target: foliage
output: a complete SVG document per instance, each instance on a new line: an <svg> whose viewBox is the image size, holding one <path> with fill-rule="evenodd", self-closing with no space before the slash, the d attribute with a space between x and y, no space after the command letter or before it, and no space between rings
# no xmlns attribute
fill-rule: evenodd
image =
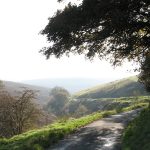
<svg viewBox="0 0 150 150"><path fill-rule="evenodd" d="M31 131L14 137L10 139L1 139L0 142L0 150L9 150L10 146L11 148L11 150L27 150L25 149L32 150L38 150L39 146L42 150L42 148L46 148L50 146L57 141L62 138L66 135L73 132L76 129L92 122L103 117L111 114L115 114L115 111L106 111L108 112L97 113L84 117L77 119L69 120L61 122L56 123L46 127L42 129L36 130Z"/></svg>
<svg viewBox="0 0 150 150"><path fill-rule="evenodd" d="M19 135L9 139L0 139L0 150L9 150L11 146L11 150L42 150L49 147L54 143L61 139L65 136L73 132L77 129L96 120L100 119L109 115L115 114L118 113L114 110L109 110L111 111L106 111L94 113L90 115L76 119L74 119L59 121L55 123L45 127L41 129L35 130L30 131ZM128 111L134 109L141 107L143 107L143 105L136 107L138 106L132 106L127 109ZM127 110L122 110L125 111Z"/></svg>
<svg viewBox="0 0 150 150"><path fill-rule="evenodd" d="M73 116L76 117L80 117L85 115L89 112L86 106L85 105L79 104L78 108L75 110Z"/></svg>
<svg viewBox="0 0 150 150"><path fill-rule="evenodd" d="M149 150L150 148L150 109L146 109L144 110L143 110L139 117L138 117L133 121L132 121L125 131L123 137L123 150Z"/></svg>
<svg viewBox="0 0 150 150"><path fill-rule="evenodd" d="M75 117L79 115L86 115L99 111L103 111L115 109L118 112L122 111L124 109L128 108L130 106L137 106L138 108L138 105L148 105L149 100L150 98L150 96L140 96L136 97L130 97L112 98L108 98L90 99L85 98L81 99L76 99L69 102L66 107L68 111L68 115ZM81 113L80 110L80 106L84 106L84 112L81 108Z"/></svg>
<svg viewBox="0 0 150 150"><path fill-rule="evenodd" d="M53 47L49 47L45 53L48 57L51 53L59 57L63 53L68 53L74 45L74 49L79 53L82 53L84 45L86 44L85 48L88 50L87 57L93 57L97 52L100 56L102 55L111 53L115 55L116 63L118 59L120 62L123 57L127 57L131 58L138 57L140 58L141 54L145 54L148 52L149 44L149 18L149 8L150 2L147 0L138 1L140 0L117 0L119 1L103 0L100 1L96 0L83 0L81 5L78 6L74 5L68 4L63 11L58 11L54 16L49 19L49 22L45 29L42 32L42 34L46 34L49 42L53 41L54 43ZM104 47L104 43L102 43L107 41L109 48Z"/></svg>
<svg viewBox="0 0 150 150"><path fill-rule="evenodd" d="M69 96L70 95L68 91L65 89L61 87L54 87L52 90L51 88L50 95L54 96L58 94L56 93L63 93L65 95Z"/></svg>
<svg viewBox="0 0 150 150"><path fill-rule="evenodd" d="M62 113L64 109L65 105L69 100L70 95L68 91L65 89L60 87L56 87L52 89L50 93L51 97L49 102L48 103L45 107L45 111L46 110L51 113L56 114L54 115L58 116L62 115Z"/></svg>
<svg viewBox="0 0 150 150"><path fill-rule="evenodd" d="M3 81L0 80L0 89L1 91L4 87Z"/></svg>
<svg viewBox="0 0 150 150"><path fill-rule="evenodd" d="M49 22L45 28L41 33L46 36L48 41L51 43L49 47L44 47L41 51L48 59L51 55L55 55L56 57L60 57L64 54L68 55L70 52L81 54L85 54L87 58L91 59L97 55L98 55L100 59L104 58L108 59L115 65L121 64L126 57L129 60L133 60L142 64L149 55L150 51L150 18L150 1L148 0L87 0L83 0L79 6L69 3L63 11L58 10L53 17L49 18ZM143 80L146 81L146 78ZM59 2L62 0L58 0Z"/></svg>
<svg viewBox="0 0 150 150"><path fill-rule="evenodd" d="M11 137L15 135L21 134L21 133L30 129L34 126L36 122L40 115L40 109L35 105L33 101L35 97L34 98L35 94L34 91L27 89L22 90L24 91L18 92L18 96L14 96L10 95L7 91L4 90L0 91L0 137Z"/></svg>
<svg viewBox="0 0 150 150"><path fill-rule="evenodd" d="M141 68L141 73L139 77L139 81L143 83L144 83L145 86L148 91L150 91L150 55L147 55L144 62L142 63Z"/></svg>

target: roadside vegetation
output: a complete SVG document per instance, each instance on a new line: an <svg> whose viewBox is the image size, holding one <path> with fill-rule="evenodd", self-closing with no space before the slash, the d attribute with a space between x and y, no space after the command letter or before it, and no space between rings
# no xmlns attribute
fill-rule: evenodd
<svg viewBox="0 0 150 150"><path fill-rule="evenodd" d="M0 150L9 150L11 146L11 150L42 150L45 148L49 147L59 140L63 138L65 136L75 131L79 128L84 126L92 122L107 116L110 115L118 113L116 110L108 110L110 111L106 111L94 113L90 115L76 119L65 119L60 121L60 120L55 123L38 130L33 130L17 136L15 136L9 139L0 139ZM132 105L121 110L119 112L127 111L145 106L149 105L146 103L137 103L136 105Z"/></svg>
<svg viewBox="0 0 150 150"><path fill-rule="evenodd" d="M85 98L79 99L74 99L70 101L65 105L65 109L63 113L64 114L68 116L70 116L76 118L91 114L92 113L99 111L103 111L116 109L118 111L126 107L133 105L133 106L138 104L147 103L147 102L150 98L150 96L136 96L132 97L128 97L112 98L108 98L90 99ZM58 109L57 111L59 111ZM66 110L68 111L65 111Z"/></svg>
<svg viewBox="0 0 150 150"><path fill-rule="evenodd" d="M132 121L126 129L123 136L123 150L150 150L150 109L148 108L146 109L144 109L138 117Z"/></svg>

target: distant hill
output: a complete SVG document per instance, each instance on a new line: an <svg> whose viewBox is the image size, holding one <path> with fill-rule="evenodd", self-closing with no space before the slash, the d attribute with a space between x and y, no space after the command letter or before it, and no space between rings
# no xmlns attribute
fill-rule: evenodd
<svg viewBox="0 0 150 150"><path fill-rule="evenodd" d="M44 79L30 80L22 81L23 83L28 84L39 86L50 88L52 88L56 86L64 87L66 89L71 93L74 93L84 89L88 88L92 86L94 86L98 83L100 83L100 84L108 82L114 80L112 79L108 80L108 79L90 78L51 78L49 79Z"/></svg>
<svg viewBox="0 0 150 150"><path fill-rule="evenodd" d="M12 94L15 94L15 91L22 90L22 87L25 87L35 91L39 91L37 93L37 103L42 105L46 104L49 100L49 93L50 89L44 87L34 86L26 84L19 83L15 82L7 81L3 81L3 83L5 87L6 90Z"/></svg>
<svg viewBox="0 0 150 150"><path fill-rule="evenodd" d="M126 78L105 84L100 85L96 86L95 87L80 91L74 94L74 97L77 98L91 98L95 99L100 98L116 98L123 97L136 96L149 95L145 90L143 85L142 84L138 82L138 80L137 76L131 76L133 77Z"/></svg>

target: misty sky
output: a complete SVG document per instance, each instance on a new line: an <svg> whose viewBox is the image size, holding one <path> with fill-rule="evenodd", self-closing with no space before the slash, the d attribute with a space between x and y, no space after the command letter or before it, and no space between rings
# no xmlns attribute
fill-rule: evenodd
<svg viewBox="0 0 150 150"><path fill-rule="evenodd" d="M0 69L1 67L0 79L6 80L17 81L33 79L44 78L60 78L75 77L98 78L110 78L114 79L121 78L137 74L132 71L127 70L132 70L133 66L129 63L125 63L122 67L118 67L115 71L112 66L107 62L96 59L92 62L85 60L84 56L78 56L64 57L60 59L51 58L50 60L46 60L44 56L38 52L42 47L46 46L46 38L38 34L45 27L48 22L48 17L52 16L55 11L59 8L63 7L64 4L58 4L56 1L58 0L0 0L0 17L1 21L0 28Z"/></svg>

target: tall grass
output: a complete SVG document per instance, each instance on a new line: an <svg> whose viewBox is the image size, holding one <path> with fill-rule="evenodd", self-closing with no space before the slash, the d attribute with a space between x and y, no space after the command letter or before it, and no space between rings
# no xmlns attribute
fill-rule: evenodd
<svg viewBox="0 0 150 150"><path fill-rule="evenodd" d="M148 109L144 109L141 113L140 116L133 120L126 129L123 136L123 150L150 150L150 109L146 108Z"/></svg>

